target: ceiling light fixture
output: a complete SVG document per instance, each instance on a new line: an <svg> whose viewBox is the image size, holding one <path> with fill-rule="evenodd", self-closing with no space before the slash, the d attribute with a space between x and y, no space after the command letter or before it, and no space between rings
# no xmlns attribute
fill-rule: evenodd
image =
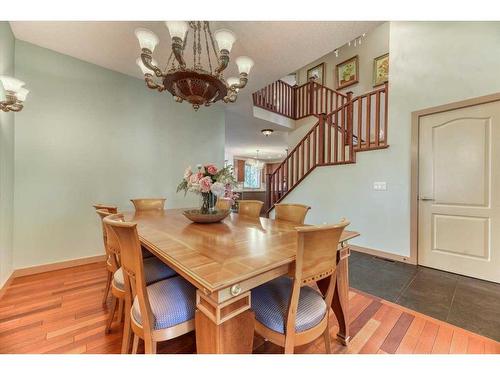
<svg viewBox="0 0 500 375"><path fill-rule="evenodd" d="M256 150L256 157L254 158L247 159L245 162L245 164L253 167L257 169L263 169L264 167L264 163L259 160L259 150Z"/></svg>
<svg viewBox="0 0 500 375"><path fill-rule="evenodd" d="M263 129L262 128L261 133L267 137L273 133L275 131L272 129Z"/></svg>
<svg viewBox="0 0 500 375"><path fill-rule="evenodd" d="M139 28L135 32L141 48L140 58L137 62L143 74L148 88L160 91L169 91L174 97L177 102L189 101L196 111L201 105L208 106L220 100L226 103L236 101L239 89L244 88L248 81L248 75L254 64L251 58L244 56L237 57L235 61L239 71L239 78L224 79L223 72L228 66L230 59L229 55L236 37L230 30L224 29L217 30L212 34L208 21L165 21L172 40L172 51L163 72L152 58L153 52L160 39L150 30ZM193 51L193 65L188 68L184 55L190 31L192 35ZM208 69L202 65L202 51L203 53L203 60L208 62ZM152 76L158 77L162 82L157 84ZM213 58L215 67L211 65Z"/></svg>
<svg viewBox="0 0 500 375"><path fill-rule="evenodd" d="M30 91L23 87L25 83L13 77L1 75L0 78L0 109L5 112L18 112L22 110L24 106L24 102L29 92Z"/></svg>

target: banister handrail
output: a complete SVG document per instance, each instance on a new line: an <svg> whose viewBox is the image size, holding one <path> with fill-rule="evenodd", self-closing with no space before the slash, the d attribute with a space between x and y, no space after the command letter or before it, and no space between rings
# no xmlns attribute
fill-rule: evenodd
<svg viewBox="0 0 500 375"><path fill-rule="evenodd" d="M319 119L309 130L272 173L268 174L266 197L269 206L268 213L276 204L282 200L318 166L347 164L355 162L355 152L387 148L388 83L381 88L353 97L351 91L346 95L335 97L342 99L331 110L324 112L317 112L329 108L324 102L324 96L316 95L306 98L300 95L325 86L313 82L294 87L303 90L305 86L310 86L299 95L299 99L307 103L302 109L301 118L311 114ZM311 104L307 101L312 99L323 101L321 105L314 103L315 111L311 111ZM293 86L283 82L289 88Z"/></svg>

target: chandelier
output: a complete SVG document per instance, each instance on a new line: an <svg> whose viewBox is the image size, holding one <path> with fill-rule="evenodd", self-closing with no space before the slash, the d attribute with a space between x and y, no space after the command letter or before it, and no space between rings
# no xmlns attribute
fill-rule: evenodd
<svg viewBox="0 0 500 375"><path fill-rule="evenodd" d="M141 48L141 55L136 61L144 75L147 87L161 92L166 90L172 94L177 102L188 101L196 111L201 105L208 106L220 100L226 103L236 101L239 89L244 88L248 81L248 75L254 63L249 57L241 56L235 59L239 72L239 77L224 79L223 72L227 68L230 59L229 55L236 37L230 30L224 29L217 30L212 34L208 21L166 21L165 23L172 39L172 50L164 70L160 69L152 55L155 48L159 42L159 38L151 31L141 28L134 31ZM192 34L193 58L192 65L188 67L185 58L188 36ZM162 82L157 82L154 77L155 76Z"/></svg>
<svg viewBox="0 0 500 375"><path fill-rule="evenodd" d="M255 168L261 170L264 168L264 163L259 160L259 150L256 150L256 157L254 158L247 159L245 162L245 164Z"/></svg>
<svg viewBox="0 0 500 375"><path fill-rule="evenodd" d="M24 82L12 77L6 76L0 76L0 110L7 112L11 111L18 112L22 110L24 105L23 104L26 99L29 90L23 87L25 84Z"/></svg>

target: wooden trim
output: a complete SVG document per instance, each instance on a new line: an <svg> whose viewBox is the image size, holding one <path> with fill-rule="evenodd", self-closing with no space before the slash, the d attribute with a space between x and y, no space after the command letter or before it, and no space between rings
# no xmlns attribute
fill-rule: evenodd
<svg viewBox="0 0 500 375"><path fill-rule="evenodd" d="M421 117L464 108L500 101L500 92L486 95L428 108L412 112L411 117L411 168L410 191L410 260L412 264L418 264L418 175L419 141L419 122Z"/></svg>
<svg viewBox="0 0 500 375"><path fill-rule="evenodd" d="M415 264L410 257L391 253L386 252L381 250L363 247L350 244L349 247L351 250L370 255L382 258L401 262L411 264Z"/></svg>
<svg viewBox="0 0 500 375"><path fill-rule="evenodd" d="M100 262L104 262L106 259L106 255L103 254L89 257L81 258L59 262L29 267L18 269L15 270L11 276L11 278L15 278L23 276L31 275L51 271L78 266Z"/></svg>
<svg viewBox="0 0 500 375"><path fill-rule="evenodd" d="M12 282L14 278L14 272L11 272L11 274L6 280L4 284L0 289L0 301L3 296Z"/></svg>

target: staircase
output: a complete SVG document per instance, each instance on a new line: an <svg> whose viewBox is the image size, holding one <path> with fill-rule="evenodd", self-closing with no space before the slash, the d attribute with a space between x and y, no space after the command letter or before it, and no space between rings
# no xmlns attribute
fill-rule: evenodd
<svg viewBox="0 0 500 375"><path fill-rule="evenodd" d="M252 94L254 106L279 114L293 120L297 120L310 116L317 117L317 122L273 172L267 175L267 185L266 194L268 213L272 210L275 204L281 201L317 167L350 164L356 163L356 152L388 148L387 139L388 87L387 83L379 89L354 97L351 92L344 94L314 82L309 82L300 86L291 86L282 81L277 81Z"/></svg>

